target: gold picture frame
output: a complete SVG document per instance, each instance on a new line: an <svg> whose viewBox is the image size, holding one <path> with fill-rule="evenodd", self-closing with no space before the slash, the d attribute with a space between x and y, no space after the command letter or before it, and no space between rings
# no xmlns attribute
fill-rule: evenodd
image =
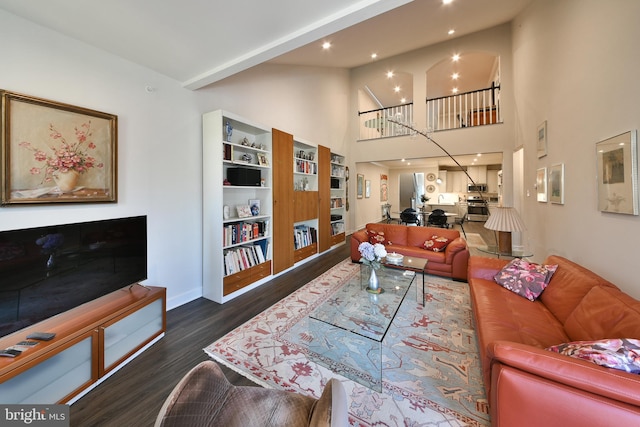
<svg viewBox="0 0 640 427"><path fill-rule="evenodd" d="M257 155L258 159L258 164L261 166L269 166L269 163L267 155L262 153L260 153Z"/></svg>
<svg viewBox="0 0 640 427"><path fill-rule="evenodd" d="M89 109L21 94L0 90L2 130L1 137L0 165L2 178L1 205L13 205L55 203L117 203L117 116Z"/></svg>

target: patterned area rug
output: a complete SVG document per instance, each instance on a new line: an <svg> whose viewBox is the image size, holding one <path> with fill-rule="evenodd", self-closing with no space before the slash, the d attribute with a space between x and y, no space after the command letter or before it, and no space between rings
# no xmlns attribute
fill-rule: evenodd
<svg viewBox="0 0 640 427"><path fill-rule="evenodd" d="M480 234L474 233L466 233L466 237L467 243L469 247L474 247L487 246L486 242L484 240Z"/></svg>
<svg viewBox="0 0 640 427"><path fill-rule="evenodd" d="M291 332L313 309L333 295L344 281L359 273L360 266L347 259L204 349L211 357L235 370L262 386L287 390L318 397L330 378L340 378L348 394L349 421L352 426L490 426L487 403L482 381L467 284L433 276L426 276L426 304L424 308L416 300L416 284L422 285L420 275L417 275L384 341L383 351L382 392L378 392L336 374L316 362L308 347L290 340Z"/></svg>

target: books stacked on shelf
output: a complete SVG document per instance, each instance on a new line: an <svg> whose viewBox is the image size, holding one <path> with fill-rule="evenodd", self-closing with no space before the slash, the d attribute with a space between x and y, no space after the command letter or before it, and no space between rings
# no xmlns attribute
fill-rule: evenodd
<svg viewBox="0 0 640 427"><path fill-rule="evenodd" d="M342 208L343 206L343 202L342 198L332 198L330 201L331 208L333 209L338 208Z"/></svg>
<svg viewBox="0 0 640 427"><path fill-rule="evenodd" d="M318 170L317 169L317 163L302 159L295 158L295 172L309 174L317 174Z"/></svg>
<svg viewBox="0 0 640 427"><path fill-rule="evenodd" d="M335 235L340 234L345 232L344 229L344 222L331 223L332 235Z"/></svg>
<svg viewBox="0 0 640 427"><path fill-rule="evenodd" d="M229 246L267 236L268 234L268 220L263 221L247 222L242 221L224 225L223 230L223 242L224 246Z"/></svg>
<svg viewBox="0 0 640 427"><path fill-rule="evenodd" d="M308 246L317 242L317 233L316 228L305 225L299 225L294 227L294 243L295 249L299 249Z"/></svg>
<svg viewBox="0 0 640 427"><path fill-rule="evenodd" d="M270 243L266 240L262 240L252 245L244 245L226 251L224 257L225 275L230 275L255 266L265 262L269 259Z"/></svg>

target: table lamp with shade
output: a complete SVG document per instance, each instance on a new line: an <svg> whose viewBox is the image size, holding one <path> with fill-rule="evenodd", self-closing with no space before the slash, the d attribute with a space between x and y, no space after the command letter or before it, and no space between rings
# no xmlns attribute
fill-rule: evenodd
<svg viewBox="0 0 640 427"><path fill-rule="evenodd" d="M507 254L512 252L512 245L511 232L518 232L526 230L526 228L516 209L512 207L500 207L492 208L488 220L485 222L484 227L498 232L498 236L497 240L499 253L503 253Z"/></svg>

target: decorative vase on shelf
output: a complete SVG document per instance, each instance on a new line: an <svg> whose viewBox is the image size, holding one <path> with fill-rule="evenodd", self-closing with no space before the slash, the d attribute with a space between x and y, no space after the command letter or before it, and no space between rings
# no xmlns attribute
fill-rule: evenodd
<svg viewBox="0 0 640 427"><path fill-rule="evenodd" d="M73 191L76 187L79 177L80 173L75 170L70 169L64 172L60 170L53 172L52 176L59 190L63 193L68 193Z"/></svg>
<svg viewBox="0 0 640 427"><path fill-rule="evenodd" d="M225 138L226 142L231 142L231 137L233 132L233 128L229 122L227 121L225 124Z"/></svg>

